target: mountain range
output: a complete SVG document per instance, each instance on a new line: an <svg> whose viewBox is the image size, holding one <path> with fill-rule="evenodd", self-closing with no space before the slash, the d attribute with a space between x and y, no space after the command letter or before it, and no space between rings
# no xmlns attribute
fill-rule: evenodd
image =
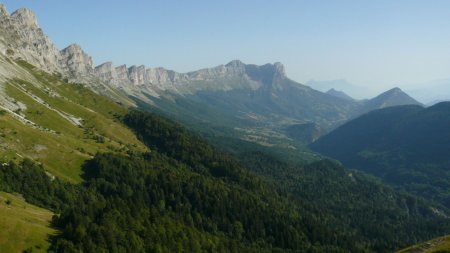
<svg viewBox="0 0 450 253"><path fill-rule="evenodd" d="M326 92L332 89L338 90L344 92L352 97L356 99L366 99L376 94L371 88L361 86L351 83L345 79L325 80L315 80L313 79L306 82L305 84L313 88L322 92Z"/></svg>
<svg viewBox="0 0 450 253"><path fill-rule="evenodd" d="M234 60L226 64L187 73L180 73L162 68L115 66L109 61L94 68L92 58L76 43L60 51L43 32L32 10L20 9L10 14L0 5L0 219L0 251L15 252L312 252L389 252L437 236L450 233L450 209L444 192L429 185L446 185L446 181L429 181L425 186L440 193L439 197L429 198L414 186L423 182L422 169L397 173L398 179L406 172L417 179L413 184L396 184L394 179L384 183L364 174L368 172L385 179L384 174L376 174L371 167L363 172L351 170L308 149L307 144L314 149L338 132L338 153L354 146L349 135L369 130L370 136L365 138L370 151L357 145L364 155L396 166L405 158L421 166L446 166L445 150L448 103L426 108L396 87L372 99L355 101L334 90L325 93L289 79L281 63L256 65ZM410 149L410 144L434 147L438 142L443 152L428 152L424 149ZM391 150L373 150L371 145L378 147L377 141ZM380 114L359 127L358 121ZM346 154L342 161L346 166L352 154ZM410 137L417 134L425 137L416 139ZM337 158L323 150L322 154ZM404 122L391 125L396 119Z"/></svg>
<svg viewBox="0 0 450 253"><path fill-rule="evenodd" d="M350 100L354 100L353 98L348 95L344 92L342 91L336 90L333 88L330 89L326 92L327 94L335 96L343 99Z"/></svg>
<svg viewBox="0 0 450 253"><path fill-rule="evenodd" d="M108 96L117 101L129 106L142 106L159 111L189 125L212 128L217 124L228 129L241 139L257 142L264 145L277 145L290 139L283 130L290 125L309 123L318 124L325 132L362 113L387 106L419 103L411 99L404 99L407 95L402 95L400 90L394 90L370 100L356 101L334 94L323 93L289 79L281 63L267 64L261 66L245 64L238 60L231 61L227 64L186 73L180 73L162 68L147 68L143 66L115 66L109 61L94 68L92 58L84 52L79 45L73 44L59 51L41 29L33 12L27 9L20 9L9 15L4 6L0 6L1 33L0 48L4 54L16 59L20 58L37 67L51 73L60 73L70 81L84 83L98 93ZM10 72L5 69L2 73L7 79Z"/></svg>
<svg viewBox="0 0 450 253"><path fill-rule="evenodd" d="M439 102L446 101L450 101L450 79L441 79L427 82L413 85L410 86L412 87L407 89L409 95L410 94L426 105L432 105Z"/></svg>

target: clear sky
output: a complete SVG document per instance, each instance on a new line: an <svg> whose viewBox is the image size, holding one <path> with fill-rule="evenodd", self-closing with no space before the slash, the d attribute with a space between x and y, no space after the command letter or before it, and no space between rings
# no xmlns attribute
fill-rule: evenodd
<svg viewBox="0 0 450 253"><path fill-rule="evenodd" d="M235 0L209 1L163 0L158 1L140 0L118 1L114 0L8 0L3 2L10 12L20 7L28 7L36 12L40 25L60 49L72 43L79 43L87 53L92 56L95 64L100 64L105 61L113 61L115 65L126 64L143 64L149 67L161 66L181 72L185 72L226 63L235 58L247 63L261 64L279 61L285 65L289 78L303 83L310 79L325 80L344 78L353 83L379 89L450 77L450 1L428 0L419 1L409 0L356 0L352 1L340 0L291 0Z"/></svg>

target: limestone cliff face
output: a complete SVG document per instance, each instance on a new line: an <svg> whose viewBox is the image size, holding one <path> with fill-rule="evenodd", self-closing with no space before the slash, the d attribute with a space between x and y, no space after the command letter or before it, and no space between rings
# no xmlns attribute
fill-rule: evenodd
<svg viewBox="0 0 450 253"><path fill-rule="evenodd" d="M285 68L283 64L279 62L278 62L274 63L274 65L275 71L279 78L280 77L285 77L286 75Z"/></svg>
<svg viewBox="0 0 450 253"><path fill-rule="evenodd" d="M4 6L0 4L0 53L5 55L14 59L20 58L32 64L41 69L51 73L57 72L69 77L73 81L88 83L96 78L91 57L85 53L79 45L73 44L60 51L52 42L39 26L35 15L31 10L22 8L17 10L10 15Z"/></svg>
<svg viewBox="0 0 450 253"><path fill-rule="evenodd" d="M77 74L86 75L94 73L92 58L84 52L78 44L73 44L60 51L61 57L60 61L60 65L67 71L75 75Z"/></svg>
<svg viewBox="0 0 450 253"><path fill-rule="evenodd" d="M38 24L36 17L33 12L27 9L18 9L10 15L4 6L0 4L0 47L1 53L17 58L21 58L49 72L62 71L60 64L60 55L59 51L51 41L44 33Z"/></svg>
<svg viewBox="0 0 450 253"><path fill-rule="evenodd" d="M92 59L78 44L73 44L60 51L56 47L40 28L34 13L27 9L19 9L11 14L0 3L0 53L15 59L21 58L45 71L52 73L58 72L68 77L72 81L85 83L99 92L119 88L128 95L144 97L148 94L156 96L163 91L169 90L180 94L191 93L204 89L220 90L243 89L257 89L264 85L280 78L285 78L284 66L279 63L268 64L261 66L247 65L238 60L234 60L227 64L186 73L180 73L162 68L147 68L142 65L129 67L122 65L115 67L112 62L106 62L94 68Z"/></svg>
<svg viewBox="0 0 450 253"><path fill-rule="evenodd" d="M112 62L107 62L95 67L94 71L97 76L101 79L109 83L113 83L113 81L118 80L118 75L117 77L116 69L113 67Z"/></svg>
<svg viewBox="0 0 450 253"><path fill-rule="evenodd" d="M15 19L20 26L25 27L39 28L35 14L30 10L29 9L21 8L11 14L11 18Z"/></svg>
<svg viewBox="0 0 450 253"><path fill-rule="evenodd" d="M262 72L271 76L274 80L277 78L285 78L284 66L280 63L271 64L267 64L263 66L247 65L237 59L227 64L211 68L207 68L196 71L185 73L180 73L162 68L147 68L143 65L139 66L134 65L128 68L124 65L114 68L111 62L104 63L95 68L96 75L102 80L115 86L127 86L131 85L142 89L155 91L168 90L176 91L180 93L188 93L195 90L204 89L229 90L235 88L241 88L244 83L246 88L256 89L262 86L261 80L254 78L255 72L257 76ZM231 80L235 84L225 84L227 80Z"/></svg>
<svg viewBox="0 0 450 253"><path fill-rule="evenodd" d="M116 66L115 71L117 75L117 79L120 81L122 81L129 80L128 73L128 71L126 65L122 65L117 67Z"/></svg>
<svg viewBox="0 0 450 253"><path fill-rule="evenodd" d="M141 85L145 84L145 66L141 65L142 66L138 66L132 65L128 70L128 75L131 82L135 85Z"/></svg>

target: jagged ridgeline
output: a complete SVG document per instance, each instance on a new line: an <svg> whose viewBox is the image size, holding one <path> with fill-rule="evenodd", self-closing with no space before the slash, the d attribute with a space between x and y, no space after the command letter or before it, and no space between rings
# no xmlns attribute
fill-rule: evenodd
<svg viewBox="0 0 450 253"><path fill-rule="evenodd" d="M164 114L206 134L214 134L260 144L267 147L288 148L305 146L303 142L291 137L286 130L291 126L303 124L317 124L324 133L351 118L365 112L382 107L404 104L420 104L399 90L393 90L371 100L363 100L359 101L317 91L309 87L289 79L282 64L278 63L261 65L245 64L237 59L227 64L186 73L182 73L162 68L149 68L142 65L128 67L124 65L114 66L111 61L94 67L91 57L83 51L79 45L73 44L59 51L39 26L35 16L30 10L20 9L10 15L2 6L0 20L0 29L2 37L0 41L0 51L14 59L20 58L45 71L62 73L69 81L83 83L98 93L105 95L128 106L137 106ZM308 136L308 129L302 134L306 140L313 140L317 136Z"/></svg>
<svg viewBox="0 0 450 253"><path fill-rule="evenodd" d="M446 208L436 204L392 189L330 161L319 161L303 165L287 163L272 155L259 152L248 152L238 159L218 149L183 127L158 115L126 109L132 106L158 111L190 125L217 126L224 141L234 133L236 138L247 142L246 151L257 149L255 143L268 147L287 142L290 150L295 150L289 141L296 139L306 144L318 137L320 130L329 128L360 112L367 103L344 99L317 91L288 79L281 63L258 66L235 61L212 68L186 73L179 73L159 68L113 66L110 62L94 68L90 57L76 44L59 51L40 28L33 13L25 8L9 14L1 4L0 9L0 171L0 218L12 215L11 219L0 219L0 251L13 252L180 252L390 252L410 244L450 232ZM404 98L402 92L395 89L382 96L381 100L389 98L395 106L397 95ZM385 106L384 101L376 101L375 106Z"/></svg>

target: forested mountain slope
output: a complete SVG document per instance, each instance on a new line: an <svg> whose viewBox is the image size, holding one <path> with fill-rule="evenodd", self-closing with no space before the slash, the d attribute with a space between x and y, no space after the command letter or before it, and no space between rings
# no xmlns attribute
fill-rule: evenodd
<svg viewBox="0 0 450 253"><path fill-rule="evenodd" d="M427 198L435 199L448 206L450 203L447 191L450 186L450 145L450 102L442 102L431 107L425 108L418 106L406 106L392 107L371 112L345 124L310 145L312 149L339 160L348 167L368 172L381 178L386 182L400 186L409 191L423 196Z"/></svg>
<svg viewBox="0 0 450 253"><path fill-rule="evenodd" d="M62 233L52 239L51 249L55 252L76 252L80 250L88 252L109 252L117 250L127 252L180 252L185 251L206 252L210 251L225 252L388 252L450 231L449 221L434 211L449 212L445 208L414 197L396 192L357 173L353 173L332 162L325 161L299 167L293 167L267 155L249 154L243 161L247 168L234 158L216 149L182 127L158 116L139 112L132 112L124 117L124 122L135 131L140 140L149 145L150 152L131 151L126 154L112 153L98 154L83 166L83 184L75 185L48 177L42 167L29 160L19 163L11 162L0 171L0 189L21 193L27 201L54 210L60 216L54 220L54 224Z"/></svg>

